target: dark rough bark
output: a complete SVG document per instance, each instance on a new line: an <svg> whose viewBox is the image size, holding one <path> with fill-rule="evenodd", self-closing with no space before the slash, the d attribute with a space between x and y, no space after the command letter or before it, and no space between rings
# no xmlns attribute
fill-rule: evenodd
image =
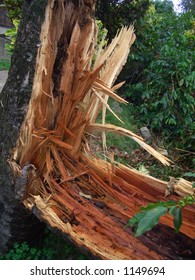
<svg viewBox="0 0 195 280"><path fill-rule="evenodd" d="M44 19L45 8L47 3L45 0L33 0L31 1L24 1L23 14L23 18L20 25L16 45L12 59L8 79L0 96L0 173L0 254L5 252L13 242L32 239L32 236L36 236L36 230L39 230L38 222L32 214L26 210L22 203L15 198L14 187L14 176L8 162L11 150L15 147L19 133L21 124L23 122L30 98L33 81L37 51L39 44L39 37L42 23Z"/></svg>

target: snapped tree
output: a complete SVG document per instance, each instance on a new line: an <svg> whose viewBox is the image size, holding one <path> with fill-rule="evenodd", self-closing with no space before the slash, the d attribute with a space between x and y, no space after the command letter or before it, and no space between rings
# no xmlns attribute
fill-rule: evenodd
<svg viewBox="0 0 195 280"><path fill-rule="evenodd" d="M131 46L135 39L133 28L124 26L106 49L96 45L97 31L96 23L93 17L95 1L51 0L43 1L42 0L24 1L23 16L19 29L8 80L0 96L1 106L0 115L1 131L0 136L1 150L0 166L1 170L0 179L0 251L4 252L13 242L30 239L38 234L40 226L34 215L62 233L64 237L93 254L96 258L111 259L156 259L190 257L183 254L185 245L191 255L192 249L191 245L195 236L194 213L195 209L191 206L184 210L183 226L178 238L183 242L179 250L173 242L175 235L170 217L164 216L159 227L148 235L142 236L139 240L135 238L131 229L125 226L141 205L161 199L165 200L164 195L167 189L180 195L193 194L192 184L184 180L177 180L167 183L146 175L115 162L112 153L108 161L99 158L91 152L89 139L94 131L103 133L103 145L106 150L105 134L107 131L124 135L133 139L165 165L171 163L168 159L158 153L138 136L132 132L120 127L105 123L106 110L109 110L118 118L107 103L110 97L121 103L127 103L114 92L123 84L114 84L127 58ZM98 114L102 112L102 124L96 123ZM157 245L161 239L163 247ZM170 198L175 199L175 195L171 193ZM169 236L168 242L164 236Z"/></svg>

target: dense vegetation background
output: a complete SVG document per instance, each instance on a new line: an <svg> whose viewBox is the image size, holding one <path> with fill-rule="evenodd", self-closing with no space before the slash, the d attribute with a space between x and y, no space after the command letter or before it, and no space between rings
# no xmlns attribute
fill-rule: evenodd
<svg viewBox="0 0 195 280"><path fill-rule="evenodd" d="M169 157L175 162L173 166L162 170L159 164L146 157L144 152L131 143L130 140L112 137L112 142L108 135L108 147L115 151L116 157L128 164L135 167L144 172L149 172L153 176L168 180L169 176L182 176L190 180L194 180L195 152L195 70L195 2L191 0L180 0L180 13L174 10L173 1L145 0L132 1L126 0L97 0L96 17L100 21L102 36L108 32L107 37L108 42L113 38L119 28L124 25L134 24L137 39L132 49L127 62L118 80L126 80L126 85L118 92L129 101L129 105L118 107L115 103L111 104L124 121L128 127L138 133L140 128L144 126L148 127L153 137L150 144L167 152ZM21 5L24 0L4 0L15 27L8 35L12 37L14 42L18 25L21 15ZM6 258L10 258L14 253L14 258L46 258L41 248L32 250L28 245L17 245ZM59 249L49 247L47 241L43 241L50 253L46 251L50 258L67 258L67 254L63 256L56 253ZM65 250L72 254L71 247L67 246ZM48 240L48 231L43 240ZM97 142L97 149L100 149Z"/></svg>
<svg viewBox="0 0 195 280"><path fill-rule="evenodd" d="M161 135L167 144L184 149L194 149L193 145L195 124L194 121L194 111L195 101L194 97L195 77L195 67L194 69L195 55L194 51L195 43L195 30L194 7L193 1L181 1L183 12L179 15L174 9L172 1L146 1L113 1L100 1L98 8L97 15L109 31L109 35L115 34L117 28L124 24L134 23L137 39L129 56L128 61L119 79L126 79L127 83L122 93L134 106L136 117L142 124L147 126L153 130L156 134ZM108 12L104 15L102 6L103 2L107 2L105 8Z"/></svg>

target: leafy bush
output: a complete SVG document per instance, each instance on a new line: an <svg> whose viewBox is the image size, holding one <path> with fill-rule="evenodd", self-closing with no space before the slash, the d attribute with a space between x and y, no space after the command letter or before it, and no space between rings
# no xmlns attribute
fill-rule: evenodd
<svg viewBox="0 0 195 280"><path fill-rule="evenodd" d="M13 19L13 23L14 27L10 29L8 29L5 33L5 34L7 38L7 39L11 40L9 41L11 42L6 44L6 48L10 54L12 54L15 46L16 38L18 30L19 23L20 21L15 19L14 21Z"/></svg>
<svg viewBox="0 0 195 280"><path fill-rule="evenodd" d="M21 17L21 9L23 1L24 0L4 0L5 5L7 10L8 10L9 17L11 21L15 20L19 20Z"/></svg>
<svg viewBox="0 0 195 280"><path fill-rule="evenodd" d="M10 66L10 61L7 59L4 59L0 60L0 71L3 70L8 70Z"/></svg>
<svg viewBox="0 0 195 280"><path fill-rule="evenodd" d="M6 48L10 54L12 54L14 49L17 33L22 13L21 12L22 9L21 9L23 1L24 0L4 0L4 2L3 6L5 6L8 12L8 16L14 27L12 28L11 28L5 32L5 35L9 41L11 42L6 44Z"/></svg>
<svg viewBox="0 0 195 280"><path fill-rule="evenodd" d="M42 249L42 250L35 247L30 247L28 243L26 242L20 243L22 244L15 243L12 249L8 250L10 251L2 257L0 259L5 260L31 260L48 259L52 259L54 253L55 252L49 249Z"/></svg>
<svg viewBox="0 0 195 280"><path fill-rule="evenodd" d="M132 65L133 72L129 78L131 84L127 85L125 93L129 100L139 107L139 119L144 123L163 135L167 140L167 142L174 142L175 146L191 149L193 148L193 142L195 138L195 121L194 117L195 103L194 93L195 87L195 66L194 68L195 55L194 51L195 45L195 34L194 30L195 22L193 15L189 12L178 16L172 11L164 9L163 11L157 11L154 5L150 7L147 15L140 22L139 30L136 43L128 61L128 66Z"/></svg>
<svg viewBox="0 0 195 280"><path fill-rule="evenodd" d="M31 246L26 242L20 243L15 243L13 247L13 248L10 249L8 253L3 256L0 256L0 260L40 260L71 259L76 259L80 260L85 259L87 258L76 249L73 245L66 243L63 239L51 232L46 228L44 237L41 241L39 245L35 246Z"/></svg>

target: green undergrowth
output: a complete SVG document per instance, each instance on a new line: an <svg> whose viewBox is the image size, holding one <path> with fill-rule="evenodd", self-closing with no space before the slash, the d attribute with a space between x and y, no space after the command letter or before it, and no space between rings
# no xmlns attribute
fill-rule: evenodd
<svg viewBox="0 0 195 280"><path fill-rule="evenodd" d="M9 70L10 66L10 61L7 59L1 59L0 62L0 71L5 70Z"/></svg>
<svg viewBox="0 0 195 280"><path fill-rule="evenodd" d="M194 181L193 175L189 176L189 174L194 174L195 166L195 160L193 159L193 155L189 152L183 151L179 151L173 146L169 147L169 143L166 143L166 139L159 135L154 135L151 129L150 131L152 135L152 140L150 144L155 149L162 147L167 151L168 155L167 157L173 161L170 166L163 166L159 161L149 154L134 141L128 137L119 135L114 133L106 133L107 145L108 151L114 153L114 157L115 161L119 162L132 167L142 172L162 180L169 181L171 176L177 178L182 177L190 181ZM139 131L142 126L145 126L138 117L137 118L139 109L130 103L126 104L120 104L110 99L109 104L111 108L123 122L122 124L112 113L107 110L106 119L106 123L112 124L126 128L139 135ZM99 135L98 141L93 143L94 146L98 147L98 155L102 154L101 139L101 135ZM99 116L98 120L99 124L101 122L101 118Z"/></svg>
<svg viewBox="0 0 195 280"><path fill-rule="evenodd" d="M66 242L60 237L46 228L45 233L43 237L40 241L40 243L35 246L30 246L27 242L19 243L15 243L12 248L8 251L8 253L3 256L0 256L0 260L84 260L88 258L80 252L77 248L70 244Z"/></svg>
<svg viewBox="0 0 195 280"><path fill-rule="evenodd" d="M139 130L138 129L134 123L135 123L134 118L132 112L131 104L120 104L115 101L111 100L110 99L109 104L111 108L121 120L121 121L116 118L109 110L107 110L106 117L106 123L125 128L126 129L130 130L135 133ZM128 137L113 133L108 132L107 134L106 132L106 142L108 150L109 150L113 151L118 150L118 152L125 152L129 153L130 152L134 149L138 148L138 147L137 143L130 138ZM97 121L97 122L101 123L101 118L99 117ZM116 158L118 158L119 160L119 158L116 152Z"/></svg>

